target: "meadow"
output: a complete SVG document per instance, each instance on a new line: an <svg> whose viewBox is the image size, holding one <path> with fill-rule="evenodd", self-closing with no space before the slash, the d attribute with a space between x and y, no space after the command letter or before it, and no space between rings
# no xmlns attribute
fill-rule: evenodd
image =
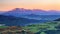
<svg viewBox="0 0 60 34"><path fill-rule="evenodd" d="M53 22L48 22L36 24L32 24L24 26L0 26L0 34L59 34L60 32L60 21L51 21Z"/></svg>

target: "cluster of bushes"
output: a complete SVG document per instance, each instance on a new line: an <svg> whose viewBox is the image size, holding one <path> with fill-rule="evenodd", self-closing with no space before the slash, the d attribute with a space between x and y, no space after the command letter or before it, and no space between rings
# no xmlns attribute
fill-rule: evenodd
<svg viewBox="0 0 60 34"><path fill-rule="evenodd" d="M55 22L49 22L37 24L31 24L24 27L24 29L28 29L28 30L33 32L37 34L40 33L44 32L42 33L46 34L50 32L53 33L55 32L55 34L58 32L60 32L60 21L55 21L57 22L53 21Z"/></svg>

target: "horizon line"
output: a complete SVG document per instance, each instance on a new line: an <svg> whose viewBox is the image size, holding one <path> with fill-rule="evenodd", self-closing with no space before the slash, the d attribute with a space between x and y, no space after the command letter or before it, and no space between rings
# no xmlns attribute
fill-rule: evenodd
<svg viewBox="0 0 60 34"><path fill-rule="evenodd" d="M38 10L49 11L51 10L56 11L60 11L60 10L50 9L44 10L46 9L41 9L35 8L31 9L25 8L18 8L19 9L31 10ZM11 8L13 9L5 10L0 10L1 11L10 11L16 9L18 9L16 8Z"/></svg>

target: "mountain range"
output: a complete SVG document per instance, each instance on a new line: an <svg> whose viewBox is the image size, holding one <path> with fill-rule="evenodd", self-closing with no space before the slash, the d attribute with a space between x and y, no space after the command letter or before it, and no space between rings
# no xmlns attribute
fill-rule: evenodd
<svg viewBox="0 0 60 34"><path fill-rule="evenodd" d="M4 24L12 26L10 25L23 25L31 23L40 23L48 21L52 21L58 18L60 18L60 12L56 10L49 10L47 11L39 9L33 9L33 10L21 8L16 8L11 10L4 12L6 11L1 12L3 11L0 11L0 24Z"/></svg>
<svg viewBox="0 0 60 34"><path fill-rule="evenodd" d="M4 24L8 26L14 26L15 25L16 26L23 25L27 24L32 23L40 22L40 20L30 19L20 17L8 16L0 15L0 24Z"/></svg>
<svg viewBox="0 0 60 34"><path fill-rule="evenodd" d="M1 12L3 11L0 12L1 15L12 16L25 18L38 20L53 20L60 17L60 12L56 10L47 10L49 11L38 9L31 9L33 10L29 9L20 8L16 8L11 10L4 12L6 11Z"/></svg>
<svg viewBox="0 0 60 34"><path fill-rule="evenodd" d="M37 15L60 15L60 11L56 10L47 10L35 9L30 10L30 9L19 8L15 8L15 9L10 10L6 12L4 10L5 13L2 14L7 15L14 15L15 16L26 15L32 14Z"/></svg>

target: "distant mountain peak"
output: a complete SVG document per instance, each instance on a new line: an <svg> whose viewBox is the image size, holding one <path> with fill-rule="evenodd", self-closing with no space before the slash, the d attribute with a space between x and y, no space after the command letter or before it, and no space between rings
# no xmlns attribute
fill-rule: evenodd
<svg viewBox="0 0 60 34"><path fill-rule="evenodd" d="M16 9L12 9L12 11L20 11L20 8L14 8Z"/></svg>
<svg viewBox="0 0 60 34"><path fill-rule="evenodd" d="M15 8L15 10L20 10L20 8Z"/></svg>
<svg viewBox="0 0 60 34"><path fill-rule="evenodd" d="M27 10L29 9L20 8L16 8L11 10L14 11L21 12L22 10L22 12L26 10Z"/></svg>
<svg viewBox="0 0 60 34"><path fill-rule="evenodd" d="M33 10L21 8L17 8L13 9L10 11L8 11L2 14L7 15L11 15L15 16L19 15L17 16L24 15L60 15L60 12L55 10L52 10L48 11L50 10L46 11L41 9L33 9Z"/></svg>

